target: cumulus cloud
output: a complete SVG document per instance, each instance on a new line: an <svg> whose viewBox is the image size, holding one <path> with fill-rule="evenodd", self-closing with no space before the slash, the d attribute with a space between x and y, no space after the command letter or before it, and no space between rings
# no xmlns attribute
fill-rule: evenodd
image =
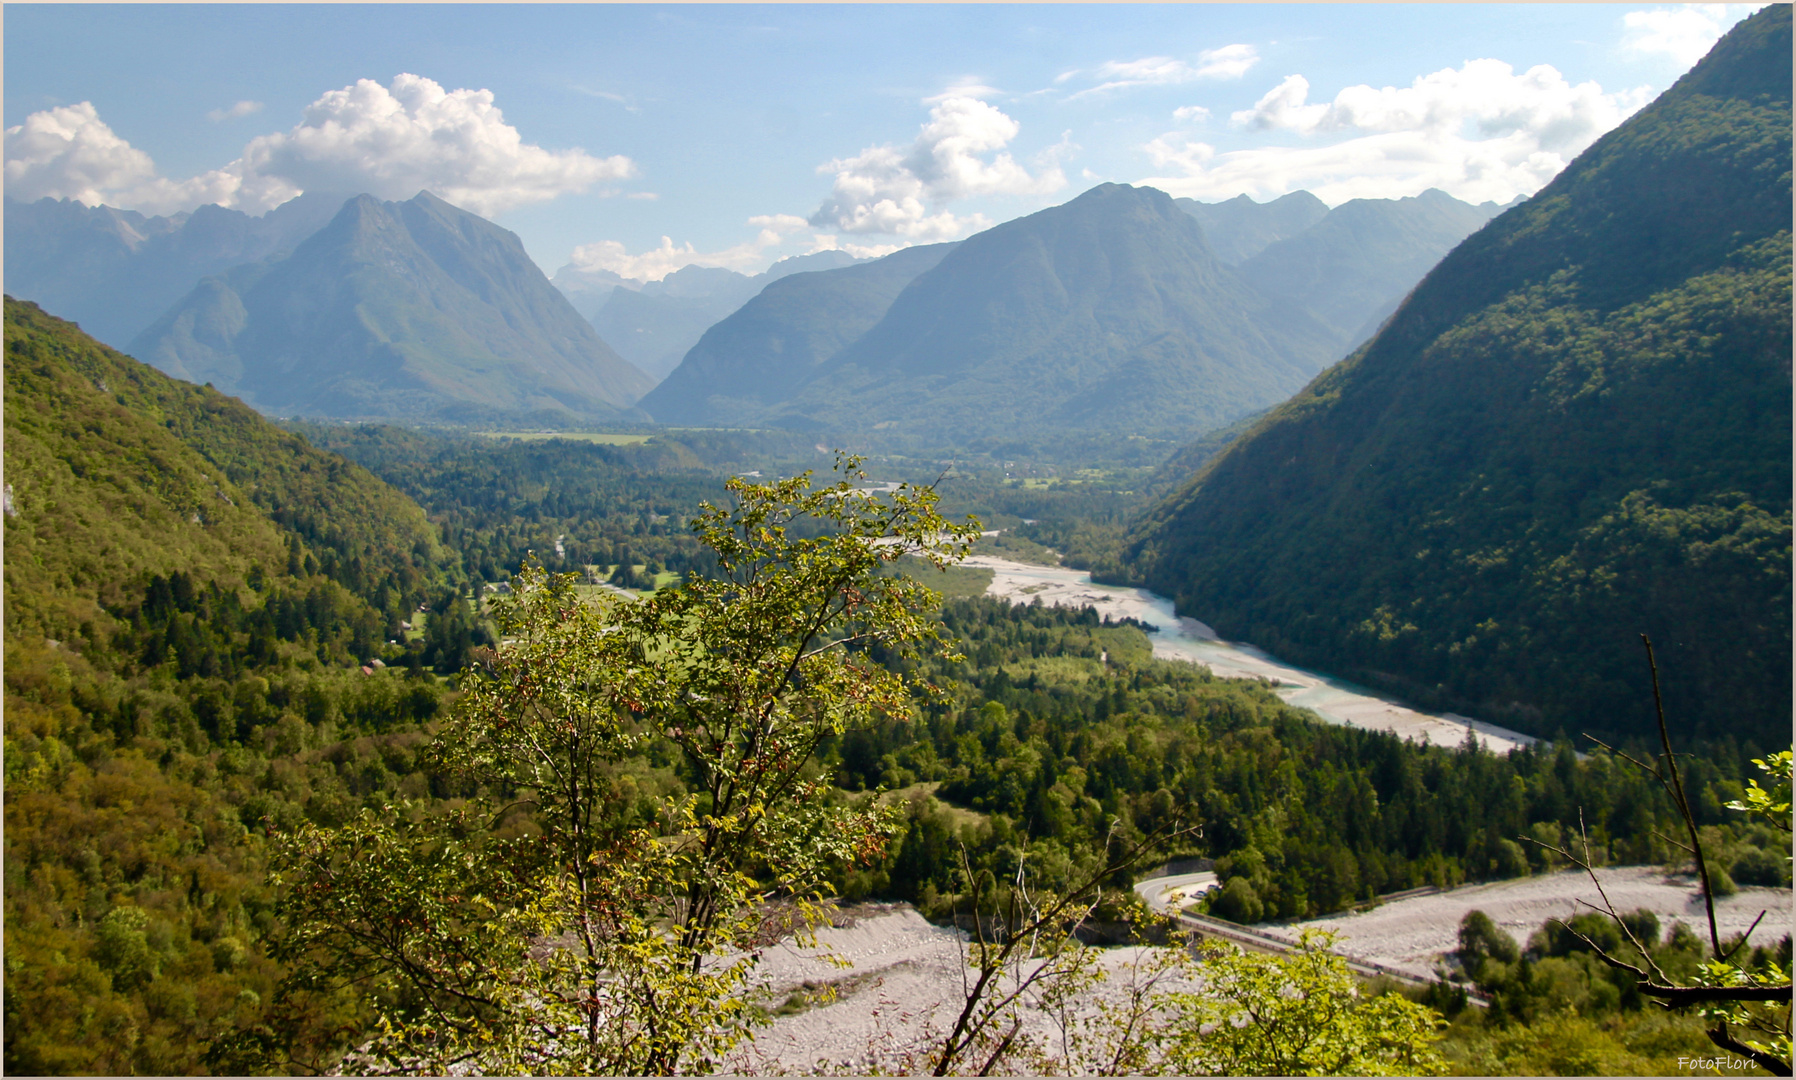
<svg viewBox="0 0 1796 1080"><path fill-rule="evenodd" d="M1309 82L1300 75L1288 76L1251 107L1231 114L1236 128L1297 135L1311 145L1269 147L1220 153L1211 145L1173 132L1154 140L1145 148L1159 167L1173 166L1178 173L1141 181L1179 195L1214 199L1243 193L1268 197L1304 187L1331 204L1359 197L1398 197L1437 187L1467 201L1506 200L1538 190L1589 144L1645 104L1651 94L1646 88L1607 94L1593 81L1572 85L1555 69L1544 64L1520 73L1501 61L1482 59L1416 78L1410 87L1349 86L1330 101L1311 103ZM1346 137L1318 146L1327 136Z"/></svg>
<svg viewBox="0 0 1796 1080"><path fill-rule="evenodd" d="M610 239L576 247L568 259L574 272L601 270L639 281L657 281L686 266L720 267L741 272L753 272L765 266L774 250L786 244L791 236L808 228L807 220L793 215L778 214L752 216L746 223L759 230L752 240L715 252L700 252L689 242L677 246L669 236L662 236L660 246L632 255L623 243ZM825 250L836 247L833 237L814 238L809 250ZM826 240L820 247L816 239Z"/></svg>
<svg viewBox="0 0 1796 1080"><path fill-rule="evenodd" d="M1202 123L1207 121L1211 114L1208 108L1194 105L1181 107L1175 110L1173 115L1175 120L1183 122L1191 122Z"/></svg>
<svg viewBox="0 0 1796 1080"><path fill-rule="evenodd" d="M230 119L240 118L262 111L265 107L263 103L251 100L241 100L227 108L210 110L207 114L207 119L214 123L218 123Z"/></svg>
<svg viewBox="0 0 1796 1080"><path fill-rule="evenodd" d="M949 239L991 224L982 214L959 216L939 206L956 199L993 194L1046 194L1065 187L1065 177L1051 155L1033 175L1003 150L1020 132L1017 122L997 108L972 96L955 96L937 100L911 147L873 146L853 157L833 160L819 167L819 173L835 174L831 193L809 220L810 225L856 234L882 233L903 237L913 242L932 242Z"/></svg>
<svg viewBox="0 0 1796 1080"><path fill-rule="evenodd" d="M1233 44L1199 53L1195 64L1171 57L1158 56L1129 61L1108 61L1093 70L1094 77L1105 81L1071 95L1070 100L1141 86L1180 84L1200 79L1235 79L1244 76L1260 59L1255 48L1247 44ZM1078 72L1069 72L1058 77L1056 82L1064 82Z"/></svg>
<svg viewBox="0 0 1796 1080"><path fill-rule="evenodd" d="M325 94L305 110L300 123L288 131L251 139L240 158L221 168L179 182L158 175L150 158L110 130L89 102L36 113L5 133L6 190L19 198L66 197L161 213L213 203L261 213L309 189L368 193L391 199L409 198L425 188L459 206L486 216L635 175L634 162L623 156L599 158L578 149L553 151L525 142L516 128L506 123L489 90L447 90L428 78L403 73L385 87L369 79ZM241 102L224 112L234 114L255 103Z"/></svg>
<svg viewBox="0 0 1796 1080"><path fill-rule="evenodd" d="M32 113L22 124L4 130L5 186L6 194L28 201L46 197L74 199L91 206L104 202L108 193L134 187L154 179L156 170L150 157L114 133L99 117L91 101Z"/></svg>
<svg viewBox="0 0 1796 1080"><path fill-rule="evenodd" d="M1624 49L1641 54L1667 56L1684 68L1694 65L1735 23L1765 5L1761 4L1704 4L1692 3L1675 8L1662 8L1629 12L1624 15Z"/></svg>
<svg viewBox="0 0 1796 1080"><path fill-rule="evenodd" d="M454 204L488 216L516 206L545 201L635 174L634 164L624 156L597 158L579 149L552 151L524 142L516 128L506 123L489 90L447 90L429 78L402 73L387 87L368 79L323 95L304 111L302 122L289 131L252 139L241 160L244 175L277 179L297 190L365 191L383 198L407 198L426 188Z"/></svg>

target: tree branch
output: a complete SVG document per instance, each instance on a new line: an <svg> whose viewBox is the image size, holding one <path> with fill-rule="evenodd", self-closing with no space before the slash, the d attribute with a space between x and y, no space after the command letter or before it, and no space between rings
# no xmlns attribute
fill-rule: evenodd
<svg viewBox="0 0 1796 1080"><path fill-rule="evenodd" d="M1772 1055L1756 1049L1732 1037L1725 1021L1714 1028L1707 1031L1708 1036L1718 1047L1741 1055L1751 1060L1773 1075L1780 1076L1792 1076L1791 1065Z"/></svg>

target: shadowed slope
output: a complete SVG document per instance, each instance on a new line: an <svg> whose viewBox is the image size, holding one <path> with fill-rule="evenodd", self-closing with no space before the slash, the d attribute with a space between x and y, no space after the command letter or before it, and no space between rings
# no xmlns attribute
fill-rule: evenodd
<svg viewBox="0 0 1796 1080"><path fill-rule="evenodd" d="M1669 711L1685 730L1786 740L1790 710L1790 8L1778 5L1743 22L1670 91L1577 158L1548 188L1464 241L1429 275L1377 337L1270 415L1140 525L1130 553L1140 578L1225 634L1396 688L1429 703L1455 705L1530 731L1645 731L1652 718L1638 633L1661 642Z"/></svg>

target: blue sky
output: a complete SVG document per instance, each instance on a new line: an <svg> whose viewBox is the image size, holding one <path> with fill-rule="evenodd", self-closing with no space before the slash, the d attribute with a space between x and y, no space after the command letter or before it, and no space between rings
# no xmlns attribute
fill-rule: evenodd
<svg viewBox="0 0 1796 1080"><path fill-rule="evenodd" d="M780 257L833 246L864 254L956 237L1066 200L1102 181L1145 183L1208 201L1245 193L1262 200L1303 187L1334 205L1353 197L1402 197L1435 185L1472 202L1532 193L1589 143L1667 87L1750 5L346 5L8 5L4 8L6 192L18 198L65 197L166 213L213 201L258 213L301 190L360 190L406 199L422 186L513 229L548 273L568 263L651 279L692 261L754 272Z"/></svg>

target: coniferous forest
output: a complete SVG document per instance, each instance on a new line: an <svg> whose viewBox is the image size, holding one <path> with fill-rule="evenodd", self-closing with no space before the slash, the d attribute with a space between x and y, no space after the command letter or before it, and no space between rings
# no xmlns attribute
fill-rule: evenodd
<svg viewBox="0 0 1796 1080"><path fill-rule="evenodd" d="M7 1059L9 1072L182 1073L223 1066L215 1048L262 1021L281 983L266 943L279 931L267 864L272 836L306 823L330 828L400 799L442 806L469 793L417 755L457 697L458 673L496 643L478 589L492 563L515 565L564 536L560 567L704 574L700 544L669 525L720 492L699 463L674 473L621 449L560 444L433 442L399 428L323 431L318 443L347 442L392 485L204 389L180 384L99 346L27 305L8 303L8 331L7 942ZM1647 779L1605 752L1560 741L1502 757L1471 747L1429 747L1315 722L1259 684L1217 679L1201 668L1155 659L1139 624L1101 622L1091 610L1020 606L976 596L983 579L955 570L938 620L963 660L871 653L868 659L945 688L913 713L827 739L816 759L844 806L879 795L900 817L882 856L838 869L841 896L908 900L938 918L951 915L961 846L975 868L1001 872L1026 848L1042 888L1063 888L1100 865L1114 828L1140 837L1180 813L1205 823L1203 838L1176 854L1209 856L1229 883L1211 910L1242 922L1315 916L1407 888L1500 879L1556 868L1556 859L1526 837L1557 844L1582 826L1607 864L1673 861L1674 808ZM1715 854L1742 884L1788 884L1778 836L1745 826L1723 804L1742 796L1747 760L1766 748L1724 740L1703 744L1684 773ZM346 1000L284 1022L295 1048L327 1054L342 1026L373 1022ZM642 793L678 795L687 783L676 744L647 741L628 767ZM321 505L366 506L361 515L323 515Z"/></svg>
<svg viewBox="0 0 1796 1080"><path fill-rule="evenodd" d="M885 986L875 974L757 983L765 953L879 918L959 949L926 1036L894 1051L891 1030L806 1065L849 1072L1542 1075L1790 1072L1790 898L1791 442L1790 6L1749 15L1655 101L1629 106L1532 197L1467 204L1440 191L1329 208L1313 194L1209 203L1112 183L947 244L820 253L763 280L698 264L655 285L572 265L551 284L512 232L435 194L325 196L258 218L220 207L156 218L54 197L6 208L22 267L98 313L105 288L176 296L176 269L210 273L139 337L152 368L28 299L4 299L4 1071L14 1075L671 1073L744 1071L768 1026ZM1481 907L1407 972L1352 957L1327 924L1463 886L1554 886L1574 872L1682 891L1682 916L1609 901L1507 929ZM708 312L725 286L749 297L702 336L659 391L573 307ZM1169 658L1161 626L1101 613L1095 581L1133 587L1131 615L1173 599L1182 641L1303 665L1315 688ZM1445 743L1400 703L1502 729ZM1390 706L1372 728L1325 709L1316 688ZM1768 924L1723 932L1715 907L1765 900ZM1104 983L1122 944L1153 976ZM79 232L89 278L57 246ZM766 428L669 426L669 416Z"/></svg>

